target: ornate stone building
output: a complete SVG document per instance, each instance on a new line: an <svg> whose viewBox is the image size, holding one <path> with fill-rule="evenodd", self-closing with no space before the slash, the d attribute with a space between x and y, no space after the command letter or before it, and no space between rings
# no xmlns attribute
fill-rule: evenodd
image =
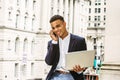
<svg viewBox="0 0 120 80"><path fill-rule="evenodd" d="M89 3L88 18L87 34L87 39L88 49L96 49L96 58L98 62L97 63L99 64L101 60L102 62L104 59L104 50L105 40L104 42L105 38L105 34L106 22L106 0L90 0Z"/></svg>
<svg viewBox="0 0 120 80"><path fill-rule="evenodd" d="M87 23L88 1L90 0L0 0L0 79L5 80L21 80L38 79L42 79L44 80L48 72L49 68L50 67L46 65L44 61L44 58L46 54L47 48L47 43L50 38L48 32L49 34L50 27L49 20L52 15L57 14L64 16L67 23L67 28L69 32L82 36L86 38L87 32Z"/></svg>

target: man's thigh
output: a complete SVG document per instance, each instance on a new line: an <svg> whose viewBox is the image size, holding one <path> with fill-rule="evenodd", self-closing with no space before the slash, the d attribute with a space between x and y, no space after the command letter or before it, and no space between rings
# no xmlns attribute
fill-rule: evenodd
<svg viewBox="0 0 120 80"><path fill-rule="evenodd" d="M74 80L71 74L70 73L66 74L57 73L53 74L53 75L51 79L52 80Z"/></svg>

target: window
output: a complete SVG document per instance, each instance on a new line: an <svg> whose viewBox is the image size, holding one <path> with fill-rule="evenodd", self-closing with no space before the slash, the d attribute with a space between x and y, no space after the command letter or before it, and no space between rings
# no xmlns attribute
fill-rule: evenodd
<svg viewBox="0 0 120 80"><path fill-rule="evenodd" d="M57 9L59 9L60 8L60 0L57 0L58 5L57 6L59 7ZM69 2L68 2L69 3ZM68 4L69 5L69 4Z"/></svg>
<svg viewBox="0 0 120 80"><path fill-rule="evenodd" d="M100 21L100 16L98 16L98 21Z"/></svg>
<svg viewBox="0 0 120 80"><path fill-rule="evenodd" d="M100 7L99 9L98 7L98 13L102 12L101 11Z"/></svg>
<svg viewBox="0 0 120 80"><path fill-rule="evenodd" d="M26 39L24 39L23 51L25 53L27 53L28 49L28 40Z"/></svg>
<svg viewBox="0 0 120 80"><path fill-rule="evenodd" d="M26 29L27 17L26 15L24 18L24 29Z"/></svg>
<svg viewBox="0 0 120 80"><path fill-rule="evenodd" d="M28 0L25 0L25 8L27 8L28 4Z"/></svg>
<svg viewBox="0 0 120 80"><path fill-rule="evenodd" d="M8 40L8 50L11 50L11 40Z"/></svg>
<svg viewBox="0 0 120 80"><path fill-rule="evenodd" d="M97 8L95 8L95 13L97 13Z"/></svg>
<svg viewBox="0 0 120 80"><path fill-rule="evenodd" d="M106 25L106 23L103 23L103 25Z"/></svg>
<svg viewBox="0 0 120 80"><path fill-rule="evenodd" d="M15 53L18 54L19 52L20 45L20 41L18 37L17 37L15 41Z"/></svg>
<svg viewBox="0 0 120 80"><path fill-rule="evenodd" d="M106 8L104 8L104 13L106 13Z"/></svg>
<svg viewBox="0 0 120 80"><path fill-rule="evenodd" d="M106 5L106 0L104 0L104 5Z"/></svg>
<svg viewBox="0 0 120 80"><path fill-rule="evenodd" d="M18 28L19 27L18 23L19 25L20 17L20 10L17 10L16 19L15 23L15 27Z"/></svg>
<svg viewBox="0 0 120 80"><path fill-rule="evenodd" d="M25 76L26 76L27 67L28 66L24 65L22 67L22 75Z"/></svg>
<svg viewBox="0 0 120 80"><path fill-rule="evenodd" d="M104 20L103 18L104 22L106 20L106 16L104 14Z"/></svg>
<svg viewBox="0 0 120 80"><path fill-rule="evenodd" d="M19 72L18 67L18 63L15 63L15 67L14 70L15 68L14 73L14 75L17 79L18 76L18 72L19 74L18 70Z"/></svg>
<svg viewBox="0 0 120 80"><path fill-rule="evenodd" d="M31 75L34 75L34 63L31 63Z"/></svg>
<svg viewBox="0 0 120 80"><path fill-rule="evenodd" d="M31 29L33 32L35 25L35 15L34 14L32 20L32 24L31 27L32 25Z"/></svg>
<svg viewBox="0 0 120 80"><path fill-rule="evenodd" d="M65 16L65 0L63 0L63 16ZM73 5L74 5L74 1L73 0ZM74 6L73 6L73 7L74 7Z"/></svg>
<svg viewBox="0 0 120 80"><path fill-rule="evenodd" d="M97 16L96 17L95 15L94 20L97 21Z"/></svg>
<svg viewBox="0 0 120 80"><path fill-rule="evenodd" d="M94 4L97 5L97 3Z"/></svg>
<svg viewBox="0 0 120 80"><path fill-rule="evenodd" d="M98 3L98 5L101 5L101 3Z"/></svg>
<svg viewBox="0 0 120 80"><path fill-rule="evenodd" d="M97 27L97 23L94 23L94 27Z"/></svg>
<svg viewBox="0 0 120 80"><path fill-rule="evenodd" d="M16 14L16 22L15 25L17 29L18 27L18 26L19 14Z"/></svg>
<svg viewBox="0 0 120 80"><path fill-rule="evenodd" d="M9 12L8 15L8 20L9 20L13 19L11 17L11 12Z"/></svg>
<svg viewBox="0 0 120 80"><path fill-rule="evenodd" d="M17 6L21 5L20 4L20 0L17 0Z"/></svg>
<svg viewBox="0 0 120 80"><path fill-rule="evenodd" d="M28 23L28 13L26 11L24 19L24 29L27 29Z"/></svg>
<svg viewBox="0 0 120 80"><path fill-rule="evenodd" d="M88 27L92 26L90 25L92 24L88 23Z"/></svg>
<svg viewBox="0 0 120 80"><path fill-rule="evenodd" d="M36 19L32 18L32 26L31 30L33 31L35 20Z"/></svg>
<svg viewBox="0 0 120 80"><path fill-rule="evenodd" d="M91 13L91 8L89 8L89 13Z"/></svg>
<svg viewBox="0 0 120 80"><path fill-rule="evenodd" d="M98 26L100 26L100 23L98 23Z"/></svg>
<svg viewBox="0 0 120 80"><path fill-rule="evenodd" d="M22 60L23 64L26 64L27 62L27 58L28 46L28 40L26 39L24 39L23 49L23 53L22 58L23 56Z"/></svg>
<svg viewBox="0 0 120 80"><path fill-rule="evenodd" d="M89 5L91 5L91 1L89 1Z"/></svg>
<svg viewBox="0 0 120 80"><path fill-rule="evenodd" d="M89 21L91 21L91 16L89 16Z"/></svg>
<svg viewBox="0 0 120 80"><path fill-rule="evenodd" d="M36 4L36 0L33 0L33 11L35 8Z"/></svg>
<svg viewBox="0 0 120 80"><path fill-rule="evenodd" d="M34 39L31 43L31 54L35 53L34 52L35 46L35 42Z"/></svg>
<svg viewBox="0 0 120 80"><path fill-rule="evenodd" d="M106 2L104 2L104 5L106 5Z"/></svg>

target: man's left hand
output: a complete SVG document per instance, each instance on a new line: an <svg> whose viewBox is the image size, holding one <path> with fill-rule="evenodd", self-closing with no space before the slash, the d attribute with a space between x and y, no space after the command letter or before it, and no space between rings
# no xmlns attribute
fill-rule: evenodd
<svg viewBox="0 0 120 80"><path fill-rule="evenodd" d="M81 68L80 65L75 65L71 71L78 72L84 71L86 68Z"/></svg>

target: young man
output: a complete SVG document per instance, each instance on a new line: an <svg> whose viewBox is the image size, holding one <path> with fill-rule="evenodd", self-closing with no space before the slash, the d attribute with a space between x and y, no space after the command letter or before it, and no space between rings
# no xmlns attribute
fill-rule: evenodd
<svg viewBox="0 0 120 80"><path fill-rule="evenodd" d="M63 17L59 15L55 15L51 17L50 22L52 30L50 32L50 36L52 39L52 40L48 42L48 49L47 54L45 60L47 64L52 66L50 71L48 75L47 76L46 80L84 80L83 76L83 72L84 68L81 68L80 65L76 65L72 67L74 68L70 70L65 70L65 53L69 52L78 51L86 50L86 43L84 38L74 35L68 32L66 28L66 22L65 22Z"/></svg>

